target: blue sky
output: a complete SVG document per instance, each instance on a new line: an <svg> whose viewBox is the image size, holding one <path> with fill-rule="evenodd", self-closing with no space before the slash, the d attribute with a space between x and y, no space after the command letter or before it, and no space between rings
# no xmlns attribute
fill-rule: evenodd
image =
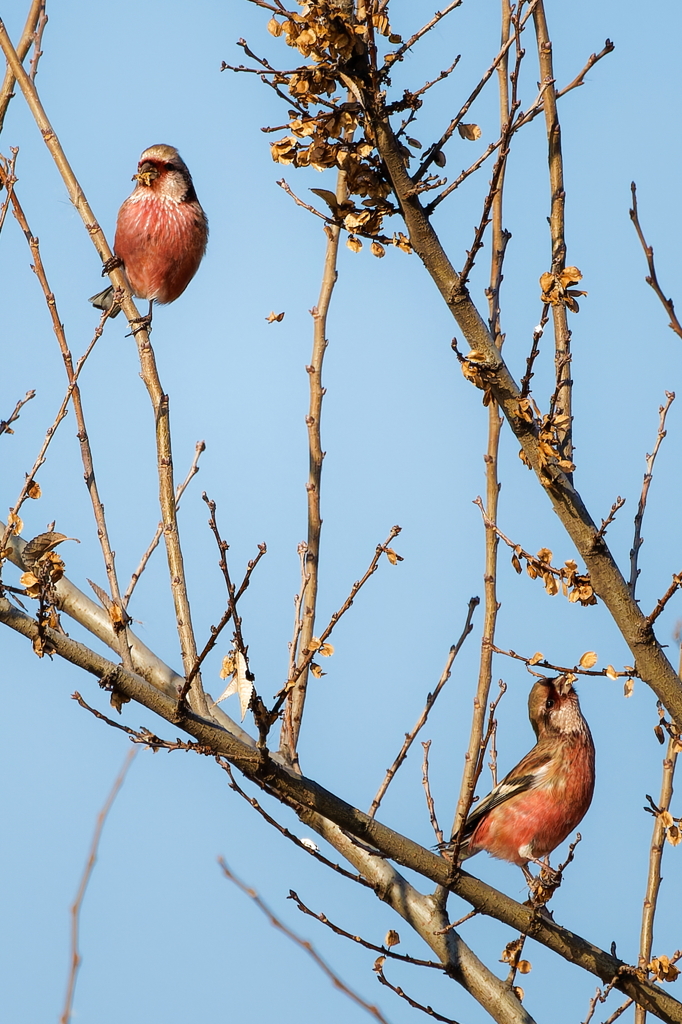
<svg viewBox="0 0 682 1024"><path fill-rule="evenodd" d="M45 107L97 217L110 238L142 149L162 141L180 148L210 221L209 251L195 280L176 304L156 311L152 339L171 406L176 472L183 476L199 439L207 441L200 473L182 502L181 525L197 634L204 638L225 607L223 588L201 491L215 499L235 578L263 540L269 547L241 607L257 685L269 697L284 681L298 575L297 543L305 537L307 364L325 240L319 225L274 184L283 175L301 196L311 187L333 187L333 177L274 165L261 127L283 123L281 104L254 76L220 73L221 61L241 63L240 36L276 62L292 55L265 32L266 14L249 3L121 1L115 5L67 0L50 10L37 82ZM399 567L384 563L336 630L326 676L311 688L301 747L303 771L365 809L461 631L468 599L482 589L483 531L473 499L483 491L487 415L449 348L457 329L417 258L392 250L382 261L341 248L325 369L321 623L340 604L393 524L401 524ZM73 1013L77 1023L217 1019L344 1022L364 1018L218 871L218 854L395 1024L414 1013L375 982L370 955L302 917L286 899L289 889L347 929L379 943L396 918L378 900L325 870L262 823L210 761L179 754L140 752L110 816L82 916L83 963ZM682 349L644 278L646 266L628 216L631 179L638 183L640 212L665 291L676 295L680 217L675 177L682 156L677 78L680 8L666 0L635 16L631 6L547 3L558 84L569 81L609 36L617 47L561 105L566 180L568 262L581 267L588 296L573 320L577 485L597 521L621 494L628 502L607 535L615 556L627 568L633 517L665 390L679 390ZM68 971L68 916L99 809L126 754L127 741L69 700L74 689L106 712L106 697L67 664L36 659L24 639L3 629L2 863L2 983L9 1020L58 1020ZM632 962L636 957L651 821L641 810L645 793L658 794L662 751L654 737L655 698L640 682L626 701L619 682L585 679L578 688L598 749L598 786L575 863L553 904L557 921ZM152 422L135 349L120 318L109 325L82 377L85 412L120 575L127 580L158 523ZM2 508L12 505L65 390L64 370L23 237L10 216L0 237L3 338L0 417L30 388L38 390L10 436L2 436ZM99 288L100 263L20 94L8 109L0 151L19 145L17 190L42 253L73 352L84 350L97 322L85 299ZM509 164L505 224L511 231L502 301L507 360L518 379L540 311L537 277L549 266L548 202L544 126L540 117L516 139ZM631 659L603 606L578 608L514 572L501 550L499 646L570 665L591 648L618 668ZM462 54L456 73L430 93L413 133L425 146L442 130L498 50L497 3L467 1L418 46L394 74L395 91L418 86ZM70 412L39 475L43 497L23 509L27 538L57 519L57 529L82 541L63 547L68 575L80 586L106 583ZM639 599L650 609L682 563L679 515L680 411L672 405L644 526ZM432 738L432 782L441 819L449 822L457 791L477 670L478 631L466 645L422 739ZM576 554L505 428L502 441L500 527L531 552L546 545L560 563ZM584 1018L596 981L529 942L525 1001L536 1019L552 1020L559 986L567 1020ZM140 637L177 669L179 656L163 552L156 554L130 606ZM499 768L507 771L532 744L525 706L530 679L519 664L498 658L493 672L510 687L499 709ZM434 842L421 792L421 751L411 754L384 802L382 820L427 845ZM441 206L435 224L457 267L464 261L490 173L488 168ZM389 976L446 1016L477 1024L484 1014L456 985L408 967ZM673 910L682 850L666 847L654 951L670 954L681 944ZM446 172L454 178L497 134L495 82L471 112L483 131L479 143L452 140ZM493 969L511 933L500 924L474 919L461 933ZM526 898L519 870L480 855L470 869L514 897ZM392 24L405 38L432 14L430 4L392 3ZM549 330L533 383L544 412L553 385ZM675 659L679 598L660 619L658 635ZM175 735L147 711L128 704L121 721ZM535 98L537 77L529 31L523 104ZM472 278L472 295L485 309L487 247ZM20 33L25 14L17 3L4 16L12 39ZM221 649L206 670L205 686L218 692ZM399 925L404 950L423 956L421 944ZM305 835L288 812L273 807L282 821ZM270 310L287 312L282 323L265 323Z"/></svg>

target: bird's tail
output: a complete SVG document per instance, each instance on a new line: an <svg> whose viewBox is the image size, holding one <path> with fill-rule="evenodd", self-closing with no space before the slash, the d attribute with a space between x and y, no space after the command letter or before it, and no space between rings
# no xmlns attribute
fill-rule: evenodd
<svg viewBox="0 0 682 1024"><path fill-rule="evenodd" d="M107 288L93 296L88 300L94 307L103 311L109 311L114 305L114 290L112 286L108 286ZM110 314L112 318L119 314L121 307L116 305L114 309Z"/></svg>

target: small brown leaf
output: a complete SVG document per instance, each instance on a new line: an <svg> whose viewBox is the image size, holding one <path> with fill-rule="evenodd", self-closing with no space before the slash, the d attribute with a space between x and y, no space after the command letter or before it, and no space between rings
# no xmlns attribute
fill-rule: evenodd
<svg viewBox="0 0 682 1024"><path fill-rule="evenodd" d="M608 664L605 670L606 677L612 680L618 679L618 674L612 665Z"/></svg>
<svg viewBox="0 0 682 1024"><path fill-rule="evenodd" d="M540 652L536 652L528 662L528 666L533 666L537 664L544 659L544 655Z"/></svg>
<svg viewBox="0 0 682 1024"><path fill-rule="evenodd" d="M579 661L579 667L586 669L590 669L597 663L598 659L597 653L593 651L586 651L581 657Z"/></svg>
<svg viewBox="0 0 682 1024"><path fill-rule="evenodd" d="M390 948L400 943L400 937L398 932L394 929L390 929L387 933L384 940L384 946Z"/></svg>
<svg viewBox="0 0 682 1024"><path fill-rule="evenodd" d="M443 168L446 164L446 155L442 150L438 150L434 156L434 162L438 167Z"/></svg>
<svg viewBox="0 0 682 1024"><path fill-rule="evenodd" d="M22 556L23 561L28 565L33 565L46 553L59 544L66 540L75 540L55 531L49 531L38 535L30 540L23 549Z"/></svg>
<svg viewBox="0 0 682 1024"><path fill-rule="evenodd" d="M631 697L634 689L634 680L631 678L626 678L624 685L624 696L627 698Z"/></svg>
<svg viewBox="0 0 682 1024"><path fill-rule="evenodd" d="M41 497L41 489L39 484L33 479L27 487L27 497L35 500Z"/></svg>
<svg viewBox="0 0 682 1024"><path fill-rule="evenodd" d="M531 963L526 960L520 960L517 966L517 970L522 974L527 974L531 971L532 967Z"/></svg>
<svg viewBox="0 0 682 1024"><path fill-rule="evenodd" d="M275 314L273 310L265 319L268 323L281 322L285 315L285 311L278 314Z"/></svg>
<svg viewBox="0 0 682 1024"><path fill-rule="evenodd" d="M479 139L481 135L481 130L479 126L475 124L461 124L457 125L459 134L462 138L471 141L475 141Z"/></svg>
<svg viewBox="0 0 682 1024"><path fill-rule="evenodd" d="M678 825L674 824L667 830L666 837L667 841L672 845L675 846L679 845L682 840L682 834Z"/></svg>
<svg viewBox="0 0 682 1024"><path fill-rule="evenodd" d="M362 243L358 237L354 235L349 235L346 244L349 249L355 253L359 252L362 248Z"/></svg>
<svg viewBox="0 0 682 1024"><path fill-rule="evenodd" d="M317 663L311 662L310 666L310 670L312 674L315 678L320 678L326 674Z"/></svg>
<svg viewBox="0 0 682 1024"><path fill-rule="evenodd" d="M378 258L382 258L385 254L385 249L378 241L373 241L371 244L371 251L374 256Z"/></svg>
<svg viewBox="0 0 682 1024"><path fill-rule="evenodd" d="M653 730L659 743L662 745L665 741L665 735L663 729L660 725L656 725Z"/></svg>
<svg viewBox="0 0 682 1024"><path fill-rule="evenodd" d="M404 560L402 556L398 555L393 549L386 547L384 550L390 563L393 565L396 565L398 561Z"/></svg>
<svg viewBox="0 0 682 1024"><path fill-rule="evenodd" d="M328 643L323 643L319 648L318 653L322 656L327 657L331 657L334 653L334 646Z"/></svg>

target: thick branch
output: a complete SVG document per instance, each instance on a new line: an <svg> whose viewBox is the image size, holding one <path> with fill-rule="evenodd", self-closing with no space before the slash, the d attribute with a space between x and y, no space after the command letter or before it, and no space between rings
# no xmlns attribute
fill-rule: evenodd
<svg viewBox="0 0 682 1024"><path fill-rule="evenodd" d="M315 828L311 815L321 815L362 842L376 848L382 855L451 890L483 913L525 933L566 959L608 982L625 966L621 961L530 908L518 903L466 872L460 870L453 878L451 863L375 820L318 784L280 765L265 752L243 743L217 725L189 711L178 715L178 702L150 686L145 680L128 672L68 637L43 626L43 632L58 655L87 671L193 736L213 754L222 754L249 778L283 802L295 805L300 819ZM617 987L668 1024L682 1024L682 1004L658 987L628 971L620 975ZM38 624L27 614L0 597L0 621L31 639L38 635Z"/></svg>
<svg viewBox="0 0 682 1024"><path fill-rule="evenodd" d="M549 465L540 457L536 427L521 415L519 406L520 392L479 312L461 283L420 203L380 98L366 93L367 107L377 139L377 145L389 175L409 232L411 244L420 257L472 349L485 361L485 380L521 445L525 456L546 491L554 509L586 564L596 593L605 602L633 655L638 672L661 700L678 724L682 725L682 687L675 671L665 655L652 630L630 593L626 582L571 480L556 465Z"/></svg>

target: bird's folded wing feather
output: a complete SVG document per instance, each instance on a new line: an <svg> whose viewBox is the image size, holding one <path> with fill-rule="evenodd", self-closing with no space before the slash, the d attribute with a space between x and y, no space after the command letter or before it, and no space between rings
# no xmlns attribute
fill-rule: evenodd
<svg viewBox="0 0 682 1024"><path fill-rule="evenodd" d="M478 803L470 813L464 825L463 838L470 836L479 822L489 811L519 794L540 785L547 774L552 755L550 751L541 751L534 747L522 760L490 793Z"/></svg>

